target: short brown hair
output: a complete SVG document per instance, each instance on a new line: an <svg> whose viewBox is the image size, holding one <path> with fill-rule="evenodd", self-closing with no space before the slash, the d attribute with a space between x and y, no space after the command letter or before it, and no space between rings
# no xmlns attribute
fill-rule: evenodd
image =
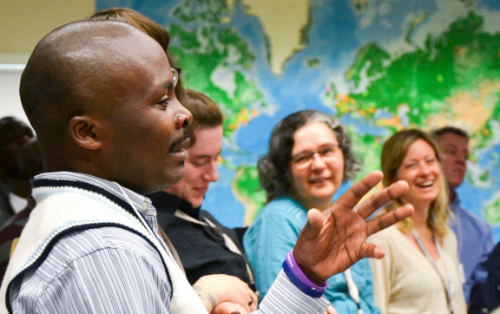
<svg viewBox="0 0 500 314"><path fill-rule="evenodd" d="M204 94L190 89L185 89L180 98L180 102L192 113L193 121L188 128L191 135L191 145L195 145L196 139L194 134L195 130L201 127L216 127L223 124L223 113L216 103Z"/></svg>
<svg viewBox="0 0 500 314"><path fill-rule="evenodd" d="M435 137L439 140L444 134L451 133L461 137L469 141L470 138L468 134L465 130L456 127L450 126L446 126L441 128L440 128L433 131L432 134Z"/></svg>
<svg viewBox="0 0 500 314"><path fill-rule="evenodd" d="M165 51L167 50L170 42L170 36L168 32L164 27L136 11L128 8L110 8L98 11L91 16L88 20L104 20L121 21L129 24L149 35L159 43Z"/></svg>

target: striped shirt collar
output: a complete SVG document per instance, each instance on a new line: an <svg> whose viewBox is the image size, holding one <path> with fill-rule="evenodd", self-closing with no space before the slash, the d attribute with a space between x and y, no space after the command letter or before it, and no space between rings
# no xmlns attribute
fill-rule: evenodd
<svg viewBox="0 0 500 314"><path fill-rule="evenodd" d="M150 199L131 190L115 182L110 181L90 175L81 173L64 171L62 172L57 172L43 173L34 177L32 181L34 199L37 199L36 188L57 185L58 187L71 186L89 190L93 192L102 194L107 197L112 199L121 206L125 208L129 208L133 206L137 212L141 214L148 224L153 230L156 235L158 232L156 210L153 206Z"/></svg>

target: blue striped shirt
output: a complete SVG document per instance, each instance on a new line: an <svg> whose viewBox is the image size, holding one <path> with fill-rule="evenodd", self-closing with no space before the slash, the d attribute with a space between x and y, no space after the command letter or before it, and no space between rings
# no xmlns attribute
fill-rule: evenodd
<svg viewBox="0 0 500 314"><path fill-rule="evenodd" d="M12 284L11 302L13 313L173 313L170 304L172 293L172 287L159 254L143 237L125 229L114 227L101 227L70 232L62 237L52 248L42 264L37 268L26 272L21 278L17 278ZM323 298L312 298L304 294L293 285L282 271L275 283L268 293L257 313L323 313L329 302ZM94 186L133 206L142 216L154 233L159 237L156 220L156 212L149 199L114 183L88 175L67 172L39 174L34 180L34 184L48 180L65 180L81 182Z"/></svg>

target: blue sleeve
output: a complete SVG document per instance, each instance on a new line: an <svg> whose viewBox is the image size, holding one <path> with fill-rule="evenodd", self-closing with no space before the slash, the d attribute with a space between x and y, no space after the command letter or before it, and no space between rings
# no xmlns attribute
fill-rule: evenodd
<svg viewBox="0 0 500 314"><path fill-rule="evenodd" d="M365 313L380 314L380 310L375 304L374 293L373 280L373 276L370 264L368 259L364 259L358 262L364 269L363 273L364 273L365 284L364 288L360 292L360 298L364 304L369 310L368 313L365 309Z"/></svg>
<svg viewBox="0 0 500 314"><path fill-rule="evenodd" d="M473 285L479 282L484 282L487 278L488 274L486 270L482 267L482 263L484 263L488 258L494 246L494 242L492 234L491 229L488 224L484 222L484 226L481 228L481 232L483 235L483 239L479 242L483 244L482 245L480 261L479 262L471 277L464 285L464 289L466 294L467 302L469 302L470 292Z"/></svg>
<svg viewBox="0 0 500 314"><path fill-rule="evenodd" d="M244 237L244 246L250 263L255 273L257 288L263 296L267 293L282 268L282 264L288 252L293 249L301 229L296 221L281 213L269 213L261 212L261 215L247 231Z"/></svg>

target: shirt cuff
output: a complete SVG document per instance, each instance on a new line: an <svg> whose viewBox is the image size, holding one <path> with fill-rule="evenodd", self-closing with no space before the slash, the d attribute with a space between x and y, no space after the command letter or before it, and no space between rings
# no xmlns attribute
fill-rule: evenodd
<svg viewBox="0 0 500 314"><path fill-rule="evenodd" d="M325 297L316 298L309 296L296 287L285 274L282 269L260 305L260 309L255 313L263 313L267 314L276 313L308 313L312 314L314 313L323 314L330 303Z"/></svg>

